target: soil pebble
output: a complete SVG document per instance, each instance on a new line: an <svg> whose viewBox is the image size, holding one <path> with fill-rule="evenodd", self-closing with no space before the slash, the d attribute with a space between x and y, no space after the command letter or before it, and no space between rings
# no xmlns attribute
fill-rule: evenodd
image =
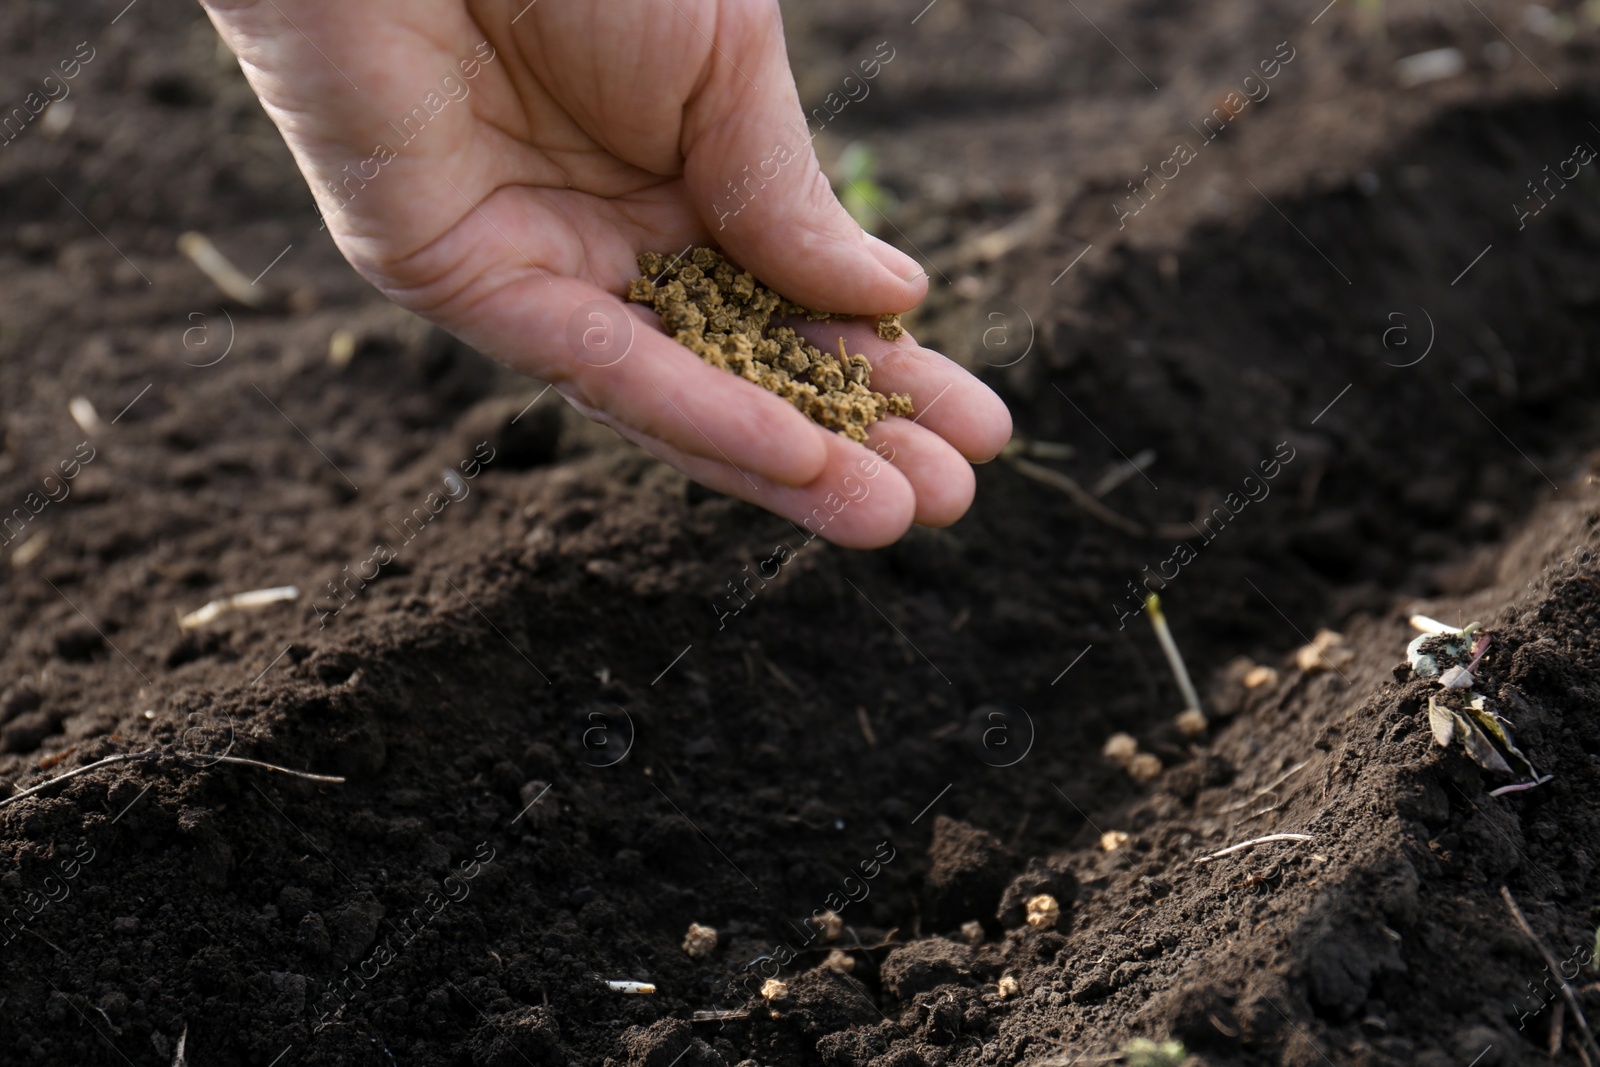
<svg viewBox="0 0 1600 1067"><path fill-rule="evenodd" d="M1017 859L996 836L972 825L941 815L936 818L929 854L933 864L927 878L928 913L937 929L953 929L972 919L985 917L1003 893Z"/></svg>
<svg viewBox="0 0 1600 1067"><path fill-rule="evenodd" d="M963 982L972 974L973 952L969 946L943 938L930 938L894 950L883 962L881 974L885 989L902 1002L908 1002L919 993L928 991L942 984Z"/></svg>

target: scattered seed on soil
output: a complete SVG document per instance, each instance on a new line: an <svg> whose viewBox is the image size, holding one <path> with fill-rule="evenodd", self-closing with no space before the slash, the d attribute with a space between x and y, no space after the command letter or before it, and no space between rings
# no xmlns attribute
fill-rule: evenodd
<svg viewBox="0 0 1600 1067"><path fill-rule="evenodd" d="M709 955L716 947L718 942L718 933L714 928L697 923L691 923L682 945L683 951L693 959L702 959Z"/></svg>
<svg viewBox="0 0 1600 1067"><path fill-rule="evenodd" d="M1158 757L1150 753L1138 753L1128 763L1126 769L1129 776L1136 782L1144 783L1154 780L1162 773L1163 765Z"/></svg>
<svg viewBox="0 0 1600 1067"><path fill-rule="evenodd" d="M1138 744L1136 739L1130 734L1119 732L1110 736L1104 744L1101 754L1119 765L1126 766L1138 752Z"/></svg>
<svg viewBox="0 0 1600 1067"><path fill-rule="evenodd" d="M985 934L982 924L974 919L961 924L961 932L964 940L970 945L975 946L983 942Z"/></svg>
<svg viewBox="0 0 1600 1067"><path fill-rule="evenodd" d="M847 953L837 948L833 948L823 963L823 967L836 972L844 974L852 972L856 966L854 958Z"/></svg>
<svg viewBox="0 0 1600 1067"><path fill-rule="evenodd" d="M336 369L343 369L351 363L357 351L358 340L356 334L349 329L341 328L335 330L330 336L327 357L328 363Z"/></svg>
<svg viewBox="0 0 1600 1067"><path fill-rule="evenodd" d="M1099 842L1099 846L1103 851L1108 853L1116 851L1124 846L1131 839L1129 834L1119 830L1113 830L1102 833Z"/></svg>
<svg viewBox="0 0 1600 1067"><path fill-rule="evenodd" d="M1056 928L1060 915L1060 907L1055 897L1048 894L1038 894L1028 900L1026 906L1026 923L1037 930L1049 930Z"/></svg>
<svg viewBox="0 0 1600 1067"><path fill-rule="evenodd" d="M764 982L760 992L763 998L770 1001L782 1000L787 998L789 991L786 983L777 979L769 979Z"/></svg>
<svg viewBox="0 0 1600 1067"><path fill-rule="evenodd" d="M870 386L870 364L864 355L848 353L841 335L836 356L809 343L790 326L772 325L773 317L802 318L808 321L832 321L836 316L787 301L711 249L703 246L673 260L656 253L645 253L637 259L642 276L630 283L626 299L649 306L660 315L664 329L708 364L736 374L785 399L813 421L861 443L867 440L867 426L889 415L910 416L914 410L909 395L875 393ZM879 318L878 335L892 341L903 333L896 315Z"/></svg>
<svg viewBox="0 0 1600 1067"><path fill-rule="evenodd" d="M48 543L48 535L44 533L38 533L26 540L13 551L10 562L13 567L19 569L25 567L39 557Z"/></svg>
<svg viewBox="0 0 1600 1067"><path fill-rule="evenodd" d="M1194 709L1186 709L1178 714L1175 718L1175 725L1179 732L1187 737L1197 737L1205 733L1209 728L1209 720L1201 711Z"/></svg>
<svg viewBox="0 0 1600 1067"><path fill-rule="evenodd" d="M1009 999L1017 995L1020 991L1020 983L1013 975L1004 975L997 984L997 993L1003 999Z"/></svg>
<svg viewBox="0 0 1600 1067"><path fill-rule="evenodd" d="M824 940L830 942L838 939L843 929L843 921L841 916L830 909L815 917L813 921L822 935Z"/></svg>
<svg viewBox="0 0 1600 1067"><path fill-rule="evenodd" d="M1353 662L1353 653L1343 647L1344 639L1342 635L1333 631L1324 629L1318 631L1311 643L1298 649L1295 654L1295 664L1302 672L1311 673L1328 670L1339 670Z"/></svg>
<svg viewBox="0 0 1600 1067"><path fill-rule="evenodd" d="M1248 670L1243 677L1243 685L1248 689L1254 689L1277 682L1278 673L1274 668L1264 665L1256 665Z"/></svg>

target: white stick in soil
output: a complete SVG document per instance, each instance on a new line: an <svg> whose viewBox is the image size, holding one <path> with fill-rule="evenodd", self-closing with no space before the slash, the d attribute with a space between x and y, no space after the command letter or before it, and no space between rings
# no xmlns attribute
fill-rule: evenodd
<svg viewBox="0 0 1600 1067"><path fill-rule="evenodd" d="M187 630L205 625L229 611L260 608L276 603L295 600L300 596L296 586L282 586L240 593L212 601L179 619L180 629Z"/></svg>
<svg viewBox="0 0 1600 1067"><path fill-rule="evenodd" d="M654 994L657 988L653 983L625 980L607 980L605 984L612 991L625 994L642 995Z"/></svg>
<svg viewBox="0 0 1600 1067"><path fill-rule="evenodd" d="M177 244L179 251L192 261L227 297L248 308L263 308L268 302L268 291L255 285L251 280L243 275L205 235L190 231L179 236Z"/></svg>
<svg viewBox="0 0 1600 1067"><path fill-rule="evenodd" d="M1160 606L1159 595L1152 593L1146 599L1146 608L1156 635L1186 703L1185 710L1201 712L1200 701L1182 657L1172 636Z"/></svg>
<svg viewBox="0 0 1600 1067"><path fill-rule="evenodd" d="M1194 862L1198 864L1202 864L1237 853L1264 843L1279 842L1305 842L1314 840L1313 835L1294 833L1281 833L1263 836L1228 847L1206 856L1198 858Z"/></svg>

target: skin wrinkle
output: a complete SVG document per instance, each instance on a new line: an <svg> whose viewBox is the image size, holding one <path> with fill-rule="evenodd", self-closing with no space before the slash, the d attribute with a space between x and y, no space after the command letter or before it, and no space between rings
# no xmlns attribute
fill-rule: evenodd
<svg viewBox="0 0 1600 1067"><path fill-rule="evenodd" d="M514 37L508 48L522 61L516 69L534 83L542 97L556 112L589 140L598 155L609 155L646 174L660 173L624 156L622 147L611 143L605 133L619 125L619 120L606 112L622 107L621 103L608 100L610 84L601 79L600 64L590 64L595 68L591 83L582 89L549 82L540 75L540 68L553 66L549 56L534 41L536 52L526 53ZM642 119L627 133L633 137L644 137L657 128L662 117L652 112L643 112L649 118ZM592 6L585 8L587 23L586 41L594 42L598 37L598 9ZM696 63L703 71L710 68L707 57L688 55L684 63ZM667 175L681 171L681 157L672 163ZM602 195L607 195L591 183L575 183ZM599 115L586 105L591 101L600 101ZM541 130L541 126L529 115L530 131ZM694 44L702 42L698 35L694 35ZM529 14L537 20L538 11Z"/></svg>

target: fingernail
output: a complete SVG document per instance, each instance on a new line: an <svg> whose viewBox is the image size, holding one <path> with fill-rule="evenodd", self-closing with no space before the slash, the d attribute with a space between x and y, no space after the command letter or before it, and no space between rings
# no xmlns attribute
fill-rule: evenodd
<svg viewBox="0 0 1600 1067"><path fill-rule="evenodd" d="M924 273L916 261L911 257L871 234L863 230L864 242L874 257L897 277L911 282Z"/></svg>

